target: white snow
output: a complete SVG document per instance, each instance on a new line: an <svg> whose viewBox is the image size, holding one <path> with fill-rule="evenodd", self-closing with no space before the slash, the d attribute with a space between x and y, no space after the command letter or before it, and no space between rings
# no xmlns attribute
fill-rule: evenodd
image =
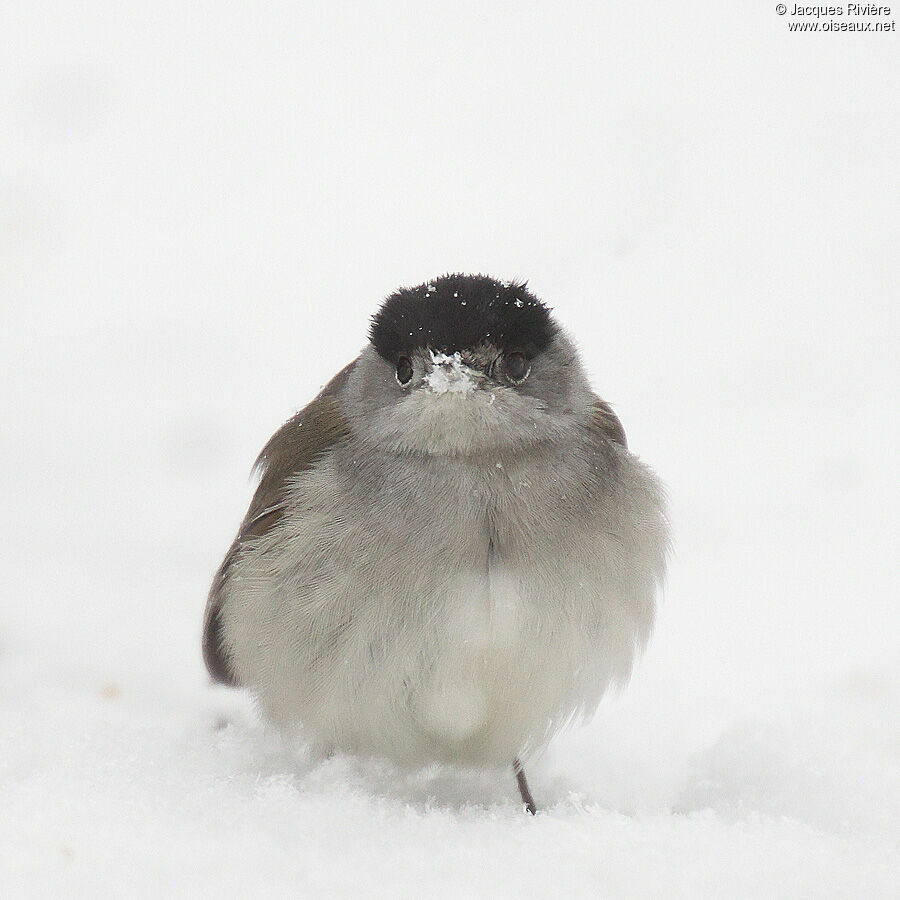
<svg viewBox="0 0 900 900"><path fill-rule="evenodd" d="M444 353L432 351L430 354L433 366L425 376L424 380L434 394L452 393L469 393L476 388L473 370L464 364L459 351L449 355Z"/></svg>
<svg viewBox="0 0 900 900"><path fill-rule="evenodd" d="M900 893L900 647L896 398L898 198L897 34L790 34L771 4L456 4L447 6L231 5L14 3L0 6L0 497L0 897L251 896L897 897ZM669 482L677 550L655 636L627 691L606 699L593 723L563 736L527 774L543 811L533 820L520 810L510 772L396 772L386 765L336 757L317 765L267 732L244 695L208 686L199 653L200 622L208 583L248 505L250 466L269 435L364 345L369 314L390 290L459 269L527 280L577 338L596 386L621 414L630 442Z"/></svg>

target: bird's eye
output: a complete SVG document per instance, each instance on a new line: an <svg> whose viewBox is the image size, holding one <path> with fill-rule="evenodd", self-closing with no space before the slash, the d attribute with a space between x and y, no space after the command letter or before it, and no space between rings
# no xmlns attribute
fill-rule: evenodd
<svg viewBox="0 0 900 900"><path fill-rule="evenodd" d="M413 375L413 368L410 360L406 357L400 357L397 363L396 370L396 378L399 384L404 385L409 383Z"/></svg>
<svg viewBox="0 0 900 900"><path fill-rule="evenodd" d="M516 383L520 383L526 379L530 372L530 365L524 355L518 352L514 352L505 356L504 361L504 371L508 379Z"/></svg>

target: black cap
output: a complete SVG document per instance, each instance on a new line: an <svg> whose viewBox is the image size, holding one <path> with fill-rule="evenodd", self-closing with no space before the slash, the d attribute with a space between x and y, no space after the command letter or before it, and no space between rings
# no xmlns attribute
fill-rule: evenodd
<svg viewBox="0 0 900 900"><path fill-rule="evenodd" d="M413 288L401 288L389 296L373 318L370 329L370 339L378 353L392 363L400 356L422 348L448 353L475 348L485 343L491 343L503 352L520 351L531 357L542 351L552 339L556 331L549 309L528 291L525 283L504 282L482 275L448 274Z"/></svg>

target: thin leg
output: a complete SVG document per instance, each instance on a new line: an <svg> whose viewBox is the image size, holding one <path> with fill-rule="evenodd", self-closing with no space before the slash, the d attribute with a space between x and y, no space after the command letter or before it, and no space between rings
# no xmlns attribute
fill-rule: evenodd
<svg viewBox="0 0 900 900"><path fill-rule="evenodd" d="M536 814L537 808L527 782L524 770L518 758L516 758L513 763L513 767L520 795L528 813L532 815Z"/></svg>

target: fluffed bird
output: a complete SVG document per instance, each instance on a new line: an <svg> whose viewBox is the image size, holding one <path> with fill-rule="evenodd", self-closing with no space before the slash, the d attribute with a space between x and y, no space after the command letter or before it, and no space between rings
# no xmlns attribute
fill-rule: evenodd
<svg viewBox="0 0 900 900"><path fill-rule="evenodd" d="M284 732L299 732L314 753L384 757L404 767L440 763L471 767L512 765L524 805L536 811L522 765L570 721L591 716L608 686L627 681L636 657L650 636L670 543L665 491L654 472L628 449L624 429L611 407L592 391L573 342L525 284L457 273L392 293L372 318L368 345L314 399L275 433L257 458L258 486L245 518L213 581L204 618L203 655L214 680L250 689L264 714Z"/></svg>

